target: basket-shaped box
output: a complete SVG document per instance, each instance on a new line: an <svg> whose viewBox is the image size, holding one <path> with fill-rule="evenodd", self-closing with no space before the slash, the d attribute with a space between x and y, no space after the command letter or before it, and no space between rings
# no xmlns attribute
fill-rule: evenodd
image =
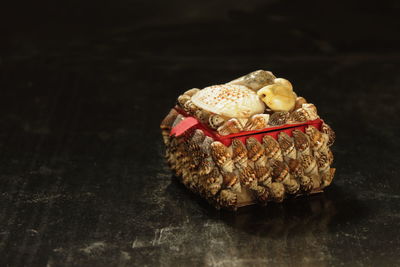
<svg viewBox="0 0 400 267"><path fill-rule="evenodd" d="M306 102L304 98L296 96L294 105L287 111L273 111L267 107L264 112L243 118L232 118L203 109L194 102L196 94L203 90L191 89L178 97L178 104L172 108L161 124L161 130L166 149L166 159L178 179L189 189L207 200L217 208L236 209L243 206L255 204L265 205L268 201L281 202L286 198L321 192L326 187L331 184L335 171L331 166L334 157L330 148L334 141L335 137L333 130L317 115L315 106ZM244 89L233 84L228 84L228 90L218 89L223 94L228 95L237 88ZM263 88L271 85L259 86Z"/></svg>

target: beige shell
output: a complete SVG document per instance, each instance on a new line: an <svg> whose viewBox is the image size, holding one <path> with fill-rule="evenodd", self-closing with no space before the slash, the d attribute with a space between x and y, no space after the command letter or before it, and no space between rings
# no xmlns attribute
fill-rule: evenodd
<svg viewBox="0 0 400 267"><path fill-rule="evenodd" d="M274 111L289 111L293 109L295 105L296 99L296 95L293 91L293 88L291 84L288 80L282 78L278 78L274 80L274 84L268 85L260 89L257 93L262 101L271 109Z"/></svg>
<svg viewBox="0 0 400 267"><path fill-rule="evenodd" d="M187 100L189 101L186 101L183 107L183 108L187 113L191 115L195 115L197 110L199 110L199 107L198 106L194 104L192 100Z"/></svg>
<svg viewBox="0 0 400 267"><path fill-rule="evenodd" d="M197 88L193 88L191 89L190 89L184 92L184 95L186 95L190 97L191 97L195 94L201 90Z"/></svg>
<svg viewBox="0 0 400 267"><path fill-rule="evenodd" d="M246 141L246 145L248 153L248 157L251 161L255 162L259 160L263 157L264 157L264 146L253 137L249 137Z"/></svg>
<svg viewBox="0 0 400 267"><path fill-rule="evenodd" d="M178 113L175 109L171 109L167 116L164 118L160 125L160 128L163 129L170 129L175 120L178 115Z"/></svg>
<svg viewBox="0 0 400 267"><path fill-rule="evenodd" d="M191 97L191 101L197 106L212 113L222 115L231 118L247 118L255 114L261 113L264 111L265 107L264 103L262 102L254 91L242 85L225 84L223 85L216 85L204 88Z"/></svg>
<svg viewBox="0 0 400 267"><path fill-rule="evenodd" d="M296 152L296 151L293 139L284 132L280 132L278 135L278 142L281 148L282 153L284 157L288 157L294 159L297 157Z"/></svg>
<svg viewBox="0 0 400 267"><path fill-rule="evenodd" d="M300 187L300 186L299 182L295 179L287 179L283 181L283 183L287 192L290 194L295 194L299 191Z"/></svg>
<svg viewBox="0 0 400 267"><path fill-rule="evenodd" d="M294 130L292 133L296 150L297 150L298 154L310 154L310 143L308 138L306 134L299 130Z"/></svg>
<svg viewBox="0 0 400 267"><path fill-rule="evenodd" d="M282 161L283 159L280 147L277 141L272 137L268 135L265 135L263 138L263 144L265 151L265 153L267 160L273 159Z"/></svg>
<svg viewBox="0 0 400 267"><path fill-rule="evenodd" d="M209 195L213 196L218 193L218 192L221 188L223 181L223 179L218 169L214 168L214 170L207 175L205 180L205 184L204 186L208 194Z"/></svg>
<svg viewBox="0 0 400 267"><path fill-rule="evenodd" d="M233 172L229 172L231 173L224 173L223 176L223 185L228 188L232 188L237 184L241 184L239 183L239 179L238 176Z"/></svg>
<svg viewBox="0 0 400 267"><path fill-rule="evenodd" d="M232 81L227 84L233 84L242 85L247 87L255 91L267 85L273 84L275 77L272 72L263 70L257 70Z"/></svg>
<svg viewBox="0 0 400 267"><path fill-rule="evenodd" d="M324 173L328 171L330 167L330 161L329 157L327 153L323 151L319 151L321 152L315 152L316 162L317 160L318 169L320 173Z"/></svg>
<svg viewBox="0 0 400 267"><path fill-rule="evenodd" d="M312 149L315 151L319 151L323 149L326 144L327 140L327 136L326 139L323 134L316 128L315 127L310 125L306 129L306 134L308 135Z"/></svg>
<svg viewBox="0 0 400 267"><path fill-rule="evenodd" d="M217 129L217 132L221 135L227 135L235 133L238 133L243 130L243 128L241 124L236 118L233 118L227 121Z"/></svg>
<svg viewBox="0 0 400 267"><path fill-rule="evenodd" d="M247 166L247 161L248 159L247 154L247 150L244 144L238 139L233 139L232 142L231 146L232 150L232 159L236 167L238 168Z"/></svg>
<svg viewBox="0 0 400 267"><path fill-rule="evenodd" d="M270 197L270 190L262 186L258 186L256 192L257 199L259 204L264 205L266 205Z"/></svg>
<svg viewBox="0 0 400 267"><path fill-rule="evenodd" d="M302 107L302 105L307 103L307 100L303 97L297 97L296 100L294 110L296 110Z"/></svg>
<svg viewBox="0 0 400 267"><path fill-rule="evenodd" d="M263 129L267 127L268 126L269 116L271 115L267 114L255 114L257 115L253 115L247 122L244 128L245 131L249 131Z"/></svg>
<svg viewBox="0 0 400 267"><path fill-rule="evenodd" d="M284 198L285 194L285 190L284 185L278 182L274 182L268 187L269 189L271 199L275 201L276 202L282 202Z"/></svg>
<svg viewBox="0 0 400 267"><path fill-rule="evenodd" d="M290 116L290 120L293 122L303 122L316 119L319 117L317 113L317 111L315 105L311 104L303 104L301 108L299 108L292 112Z"/></svg>
<svg viewBox="0 0 400 267"><path fill-rule="evenodd" d="M329 146L333 145L333 144L335 140L335 133L329 125L325 123L323 123L321 127L321 131L326 134L327 134L329 138L328 141L327 145Z"/></svg>
<svg viewBox="0 0 400 267"><path fill-rule="evenodd" d="M217 114L213 114L209 116L208 120L208 124L212 129L216 129L225 123L226 119L222 116Z"/></svg>
<svg viewBox="0 0 400 267"><path fill-rule="evenodd" d="M223 207L230 209L236 210L237 208L237 195L233 190L229 189L224 189L222 190L221 190L217 199L218 204Z"/></svg>
<svg viewBox="0 0 400 267"><path fill-rule="evenodd" d="M209 120L210 114L209 112L202 109L199 109L195 110L194 116L201 122L205 124L207 124Z"/></svg>
<svg viewBox="0 0 400 267"><path fill-rule="evenodd" d="M299 181L301 190L307 193L311 191L313 188L313 181L309 176L303 175L299 177Z"/></svg>
<svg viewBox="0 0 400 267"><path fill-rule="evenodd" d="M191 96L183 94L184 95L180 95L177 99L177 101L180 107L184 108L185 103L191 99Z"/></svg>
<svg viewBox="0 0 400 267"><path fill-rule="evenodd" d="M211 144L211 153L212 157L217 165L225 172L232 172L233 168L233 162L231 158L231 154L228 148L220 142L216 141Z"/></svg>
<svg viewBox="0 0 400 267"><path fill-rule="evenodd" d="M270 116L269 121L269 125L274 126L285 125L288 120L290 116L290 113L288 112L275 112Z"/></svg>

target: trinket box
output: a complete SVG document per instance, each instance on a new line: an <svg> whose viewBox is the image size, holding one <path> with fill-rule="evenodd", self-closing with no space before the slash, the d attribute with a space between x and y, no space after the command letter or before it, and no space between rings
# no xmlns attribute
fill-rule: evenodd
<svg viewBox="0 0 400 267"><path fill-rule="evenodd" d="M236 209L240 207L257 203L263 205L270 201L281 202L287 197L305 195L320 192L331 183L336 169L330 167L334 158L330 148L335 139L335 132L318 115L316 106L307 102L305 98L296 95L290 82L282 78L276 78L270 71L258 70L225 84L209 86L203 89L190 89L177 98L177 103L163 120L160 127L166 148L166 159L174 173L186 187L206 199L217 208Z"/></svg>

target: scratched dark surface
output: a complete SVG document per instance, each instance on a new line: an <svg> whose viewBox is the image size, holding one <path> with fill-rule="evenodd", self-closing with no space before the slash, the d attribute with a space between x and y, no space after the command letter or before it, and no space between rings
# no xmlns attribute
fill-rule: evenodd
<svg viewBox="0 0 400 267"><path fill-rule="evenodd" d="M33 1L26 3L12 1L2 4L0 54L0 266L340 266L400 266L400 103L400 70L399 3L379 1L379 3L348 1L344 4L321 1L232 1L181 3L177 1ZM236 213L216 211L175 181L163 160L163 150L158 124L180 93L189 88L224 82L256 69L267 69L292 81L298 93L317 105L320 115L336 130L337 140L334 149L337 172L333 185L322 194L261 208L251 207L241 209Z"/></svg>

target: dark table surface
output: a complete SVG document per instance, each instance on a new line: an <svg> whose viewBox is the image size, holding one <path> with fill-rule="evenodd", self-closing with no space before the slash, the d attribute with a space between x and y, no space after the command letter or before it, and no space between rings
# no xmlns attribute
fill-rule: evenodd
<svg viewBox="0 0 400 267"><path fill-rule="evenodd" d="M349 1L343 4L323 1L221 1L217 2L143 1L33 1L26 3L12 1L3 5L1 12L0 69L0 266L237 266L392 266L400 264L400 103L400 19L400 6L396 1L378 3ZM282 204L271 204L266 207L246 207L235 213L215 210L204 201L190 193L174 179L163 158L163 147L159 131L159 123L180 93L187 89L225 82L256 69L266 69L293 82L296 92L317 105L320 114L337 132L337 140L334 146L336 176L333 184L322 194L290 200Z"/></svg>

